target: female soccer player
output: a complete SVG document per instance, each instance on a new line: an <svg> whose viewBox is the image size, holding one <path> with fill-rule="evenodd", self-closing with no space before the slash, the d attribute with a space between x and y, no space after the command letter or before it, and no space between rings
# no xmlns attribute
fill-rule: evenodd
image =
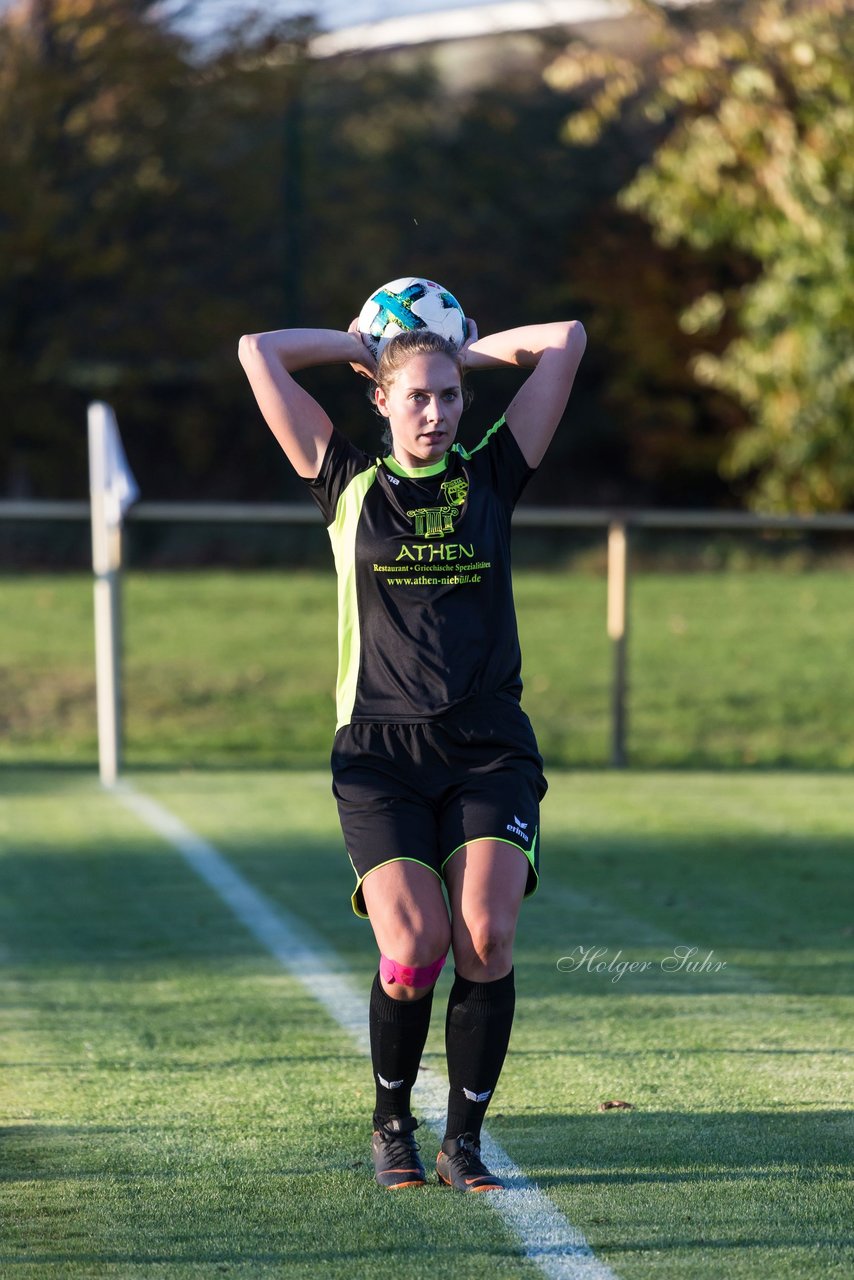
<svg viewBox="0 0 854 1280"><path fill-rule="evenodd" d="M445 1020L449 1097L446 1134L436 1161L440 1182L468 1194L502 1187L480 1158L480 1129L508 1047L515 1002L512 949L521 900L537 886L539 802L546 788L536 741L521 704L520 654L510 577L510 519L514 504L545 452L565 408L587 340L581 323L569 321L523 327L481 338L469 321L469 339L459 353L441 337L419 330L392 339L376 364L353 323L348 331L295 329L244 336L238 352L264 418L326 518L338 574L339 627L338 724L332 755L333 786L347 849L356 875L353 909L370 920L381 956L370 1000L370 1033L376 1098L372 1150L377 1182L389 1190L426 1183L409 1102L429 1028L433 988L451 946L456 970ZM370 457L349 442L292 375L304 368L340 362L375 380L374 401L390 432L390 452ZM464 404L463 372L504 366L531 370L502 417L470 451L454 441Z"/></svg>

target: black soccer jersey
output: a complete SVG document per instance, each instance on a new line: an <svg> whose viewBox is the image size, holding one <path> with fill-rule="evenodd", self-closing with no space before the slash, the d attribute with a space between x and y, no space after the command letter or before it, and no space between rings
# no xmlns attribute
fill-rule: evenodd
<svg viewBox="0 0 854 1280"><path fill-rule="evenodd" d="M418 722L437 718L469 698L501 693L520 699L520 653L510 573L510 521L513 508L532 473L503 417L471 452L455 443L439 463L407 471L393 457L371 458L334 430L318 478L307 483L327 522L338 574L339 658L337 693L338 727L355 722Z"/></svg>

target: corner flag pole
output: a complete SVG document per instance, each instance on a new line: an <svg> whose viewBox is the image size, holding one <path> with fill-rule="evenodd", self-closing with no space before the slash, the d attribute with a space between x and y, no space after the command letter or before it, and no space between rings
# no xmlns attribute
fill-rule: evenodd
<svg viewBox="0 0 854 1280"><path fill-rule="evenodd" d="M94 595L97 714L100 777L102 785L109 787L116 782L121 762L121 596L122 522L125 511L140 495L124 454L113 409L104 402L93 402L88 409L88 429Z"/></svg>

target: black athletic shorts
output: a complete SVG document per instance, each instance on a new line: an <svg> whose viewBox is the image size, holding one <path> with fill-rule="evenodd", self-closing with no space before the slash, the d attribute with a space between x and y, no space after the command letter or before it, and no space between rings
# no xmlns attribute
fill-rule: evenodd
<svg viewBox="0 0 854 1280"><path fill-rule="evenodd" d="M447 861L466 844L483 838L514 844L527 856L530 865L525 897L534 892L538 884L539 802L547 789L541 758L529 720L514 697L498 695L470 700L438 720L414 723L354 723L342 727L336 735L332 755L333 788L347 850L357 878L351 902L356 915L367 917L361 885L368 872L395 860L411 860L430 868L441 881Z"/></svg>

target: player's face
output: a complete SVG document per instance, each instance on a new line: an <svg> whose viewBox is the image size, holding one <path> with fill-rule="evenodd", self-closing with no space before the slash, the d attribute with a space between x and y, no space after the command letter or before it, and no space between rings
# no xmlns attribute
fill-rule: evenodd
<svg viewBox="0 0 854 1280"><path fill-rule="evenodd" d="M463 407L459 372L453 360L440 353L413 355L401 369L387 390L377 388L376 401L380 413L388 419L392 435L394 457L403 467L416 468L438 462L454 441Z"/></svg>

